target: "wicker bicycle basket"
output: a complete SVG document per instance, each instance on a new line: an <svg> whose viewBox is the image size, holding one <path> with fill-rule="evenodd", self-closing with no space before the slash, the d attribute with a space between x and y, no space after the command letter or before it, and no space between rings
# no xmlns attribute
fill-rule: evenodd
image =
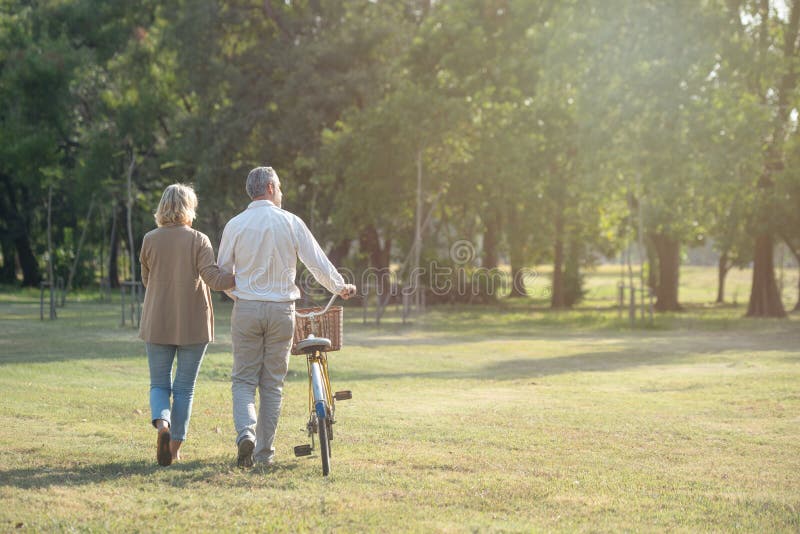
<svg viewBox="0 0 800 534"><path fill-rule="evenodd" d="M296 355L303 353L297 350L297 346L298 342L303 340L310 336L328 338L331 342L331 348L327 351L337 351L341 349L343 337L343 306L333 306L323 315L311 318L295 316L294 334L291 351L291 354ZM297 309L296 312L304 314L311 312L318 312L324 308L319 307L307 308Z"/></svg>

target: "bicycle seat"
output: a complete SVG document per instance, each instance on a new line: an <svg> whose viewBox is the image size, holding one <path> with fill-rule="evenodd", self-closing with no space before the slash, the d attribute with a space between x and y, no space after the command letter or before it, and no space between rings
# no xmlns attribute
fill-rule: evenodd
<svg viewBox="0 0 800 534"><path fill-rule="evenodd" d="M330 340L326 338L313 337L309 337L297 343L297 349L303 352L311 352L315 350L325 351L331 348L332 345Z"/></svg>

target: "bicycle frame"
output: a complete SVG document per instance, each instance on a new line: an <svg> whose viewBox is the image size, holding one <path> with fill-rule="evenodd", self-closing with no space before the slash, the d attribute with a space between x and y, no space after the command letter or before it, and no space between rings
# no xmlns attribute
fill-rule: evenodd
<svg viewBox="0 0 800 534"><path fill-rule="evenodd" d="M332 413L328 415L328 407L333 408L333 399L330 392L331 390L329 377L327 367L327 357L325 353L321 351L315 351L307 355L307 366L309 381L309 412L314 411L320 417L332 416Z"/></svg>

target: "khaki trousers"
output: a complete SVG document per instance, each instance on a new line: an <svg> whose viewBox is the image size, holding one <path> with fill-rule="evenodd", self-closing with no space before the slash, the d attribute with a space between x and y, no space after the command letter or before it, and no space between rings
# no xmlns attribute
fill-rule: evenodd
<svg viewBox="0 0 800 534"><path fill-rule="evenodd" d="M234 422L237 434L237 445L243 438L255 441L254 458L256 462L269 462L274 454L273 443L281 409L283 385L287 371L294 326L294 302L249 301L239 299L234 305L231 320L231 327L233 352L232 388ZM255 401L256 388L259 394L259 408L256 414Z"/></svg>

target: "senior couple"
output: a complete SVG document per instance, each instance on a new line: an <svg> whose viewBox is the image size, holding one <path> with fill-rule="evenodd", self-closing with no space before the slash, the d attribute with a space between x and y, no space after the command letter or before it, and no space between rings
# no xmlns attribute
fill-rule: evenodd
<svg viewBox="0 0 800 534"><path fill-rule="evenodd" d="M142 281L146 289L139 335L145 341L150 373L150 400L152 423L157 430L157 460L160 465L166 466L179 459L191 415L195 384L208 343L214 339L214 318L210 289L226 291L235 301L231 318L233 419L237 435L237 463L239 467L252 467L255 462L271 464L274 456L273 444L282 402L282 390L287 371L294 326L294 302L301 294L294 282L298 257L323 286L346 299L355 293L355 286L347 284L326 256L302 219L280 208L282 197L280 179L271 167L257 167L247 175L246 191L252 201L244 211L229 221L224 230L216 263L208 236L191 228L198 202L192 187L179 184L167 186L154 216L159 227L145 235L140 254ZM255 404L256 389L259 394L259 409ZM176 359L174 379L172 371Z"/></svg>

